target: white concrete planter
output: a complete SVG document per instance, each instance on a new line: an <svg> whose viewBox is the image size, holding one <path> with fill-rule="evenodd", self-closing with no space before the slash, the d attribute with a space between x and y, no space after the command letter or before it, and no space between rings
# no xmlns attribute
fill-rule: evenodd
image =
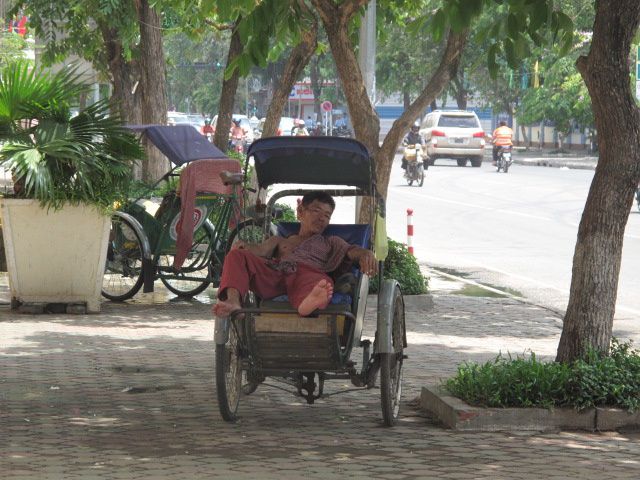
<svg viewBox="0 0 640 480"><path fill-rule="evenodd" d="M42 209L37 200L10 199L1 198L0 203L10 288L12 300L27 303L86 303L88 312L99 312L101 291L110 227L110 216L99 213L94 207L82 205L67 205L58 211Z"/></svg>

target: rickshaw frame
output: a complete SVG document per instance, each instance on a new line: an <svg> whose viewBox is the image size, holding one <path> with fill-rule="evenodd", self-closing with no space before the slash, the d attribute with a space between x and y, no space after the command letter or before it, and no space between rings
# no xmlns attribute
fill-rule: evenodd
<svg viewBox="0 0 640 480"><path fill-rule="evenodd" d="M235 211L240 211L239 188L232 188L232 193L226 194L213 192L196 194L199 205L221 203L216 212L213 208L194 226L195 239L191 249L200 248L194 262L177 272L171 265L161 265L162 256L170 258L172 245L176 242L170 234L180 216L179 203L175 196L167 201L167 213L157 219L138 203L150 196L143 193L130 201L112 215L112 237L118 229L129 228L129 242L135 244L131 256L133 266L127 270L127 258L122 259L121 273L107 261L102 295L111 300L120 301L133 297L142 286L144 293L153 292L155 280L160 279L170 291L178 296L189 297L202 292L212 283L217 286L223 259L232 238L239 235L242 228L257 220L243 215L243 221L236 220L235 230L231 231L229 225ZM172 168L148 188L148 193L162 183L180 175L175 171L196 161L220 161L229 163L230 159L190 125L163 126L155 125L129 126L154 145L168 158ZM115 276L117 282L118 276L123 279L130 278L132 285L126 285L123 291L107 290L107 280ZM119 246L117 239L111 239L109 247L113 253ZM235 187L242 182L235 178ZM246 176L246 164L242 178ZM125 237L119 244L127 242Z"/></svg>
<svg viewBox="0 0 640 480"><path fill-rule="evenodd" d="M394 426L399 414L404 350L407 345L404 318L404 304L397 280L391 279L379 281L375 340L362 339L369 277L359 271L352 305L356 308L329 305L326 309L315 311L311 318L299 316L288 303L275 304L269 300L260 300L250 293L241 308L224 317L216 317L214 339L216 346L216 386L220 413L226 421L236 421L240 396L252 393L267 377L284 377L292 380L300 395L309 403L322 396L325 379L349 379L355 387L373 388L379 372L384 425ZM376 189L373 162L365 146L353 139L330 137L272 137L258 140L248 149L247 158L253 157L259 189L265 189L275 183L298 183L314 185L348 185L350 189L320 189L334 197L369 196L373 201L369 203L370 230L369 248L375 248L376 228L381 228L385 213L385 202ZM319 188L283 190L272 195L266 205L266 219L278 200L286 196L299 196ZM354 348L362 348L362 366L359 370L351 357ZM343 167L339 173L324 171L320 166L334 167L338 165ZM384 276L384 261L378 258L379 278ZM314 347L317 343L319 355L314 356ZM327 358L321 358L323 350L327 352ZM273 164L286 170L277 171ZM340 316L343 323L339 330Z"/></svg>

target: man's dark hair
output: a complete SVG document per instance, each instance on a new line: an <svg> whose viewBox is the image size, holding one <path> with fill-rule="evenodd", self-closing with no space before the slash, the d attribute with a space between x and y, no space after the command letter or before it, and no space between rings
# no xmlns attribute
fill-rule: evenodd
<svg viewBox="0 0 640 480"><path fill-rule="evenodd" d="M500 121L499 124L500 127L505 126L508 124L504 121Z"/></svg>
<svg viewBox="0 0 640 480"><path fill-rule="evenodd" d="M335 202L331 195L323 191L313 191L305 194L302 198L301 204L305 207L309 206L316 199L318 202L327 204L332 207L332 211L335 210Z"/></svg>

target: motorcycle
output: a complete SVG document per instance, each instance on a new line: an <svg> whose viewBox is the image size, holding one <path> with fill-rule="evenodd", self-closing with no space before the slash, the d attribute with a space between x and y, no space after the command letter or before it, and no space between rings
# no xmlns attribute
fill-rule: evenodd
<svg viewBox="0 0 640 480"><path fill-rule="evenodd" d="M230 143L230 148L237 153L242 154L246 153L245 152L245 143L244 139L240 138L231 138Z"/></svg>
<svg viewBox="0 0 640 480"><path fill-rule="evenodd" d="M497 172L504 171L502 172L507 173L512 163L512 146L503 146L499 148L496 162Z"/></svg>
<svg viewBox="0 0 640 480"><path fill-rule="evenodd" d="M422 145L418 144L409 144L404 146L404 152L403 157L406 161L406 167L404 176L409 186L415 181L419 186L423 186L424 180L424 173L423 152Z"/></svg>
<svg viewBox="0 0 640 480"><path fill-rule="evenodd" d="M352 133L347 126L337 126L339 127L334 127L332 132L332 136L350 138L352 137Z"/></svg>
<svg viewBox="0 0 640 480"><path fill-rule="evenodd" d="M311 136L324 136L325 134L324 128L322 124L321 123L317 123L315 127L309 131Z"/></svg>

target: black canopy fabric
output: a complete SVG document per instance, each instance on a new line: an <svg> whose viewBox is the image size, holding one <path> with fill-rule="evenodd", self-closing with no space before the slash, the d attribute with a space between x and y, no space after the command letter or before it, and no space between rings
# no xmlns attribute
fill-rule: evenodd
<svg viewBox="0 0 640 480"><path fill-rule="evenodd" d="M366 147L358 141L350 138L334 137L281 136L263 138L256 141L248 148L247 156L253 156L259 188L265 188L276 183L293 183L319 185L344 185L357 187L370 194L375 183L375 176L372 160Z"/></svg>
<svg viewBox="0 0 640 480"><path fill-rule="evenodd" d="M172 162L178 166L185 164L194 160L205 159L229 159L226 155L211 143L191 125L177 125L173 126L151 125L133 125L127 127L131 130L142 133Z"/></svg>

